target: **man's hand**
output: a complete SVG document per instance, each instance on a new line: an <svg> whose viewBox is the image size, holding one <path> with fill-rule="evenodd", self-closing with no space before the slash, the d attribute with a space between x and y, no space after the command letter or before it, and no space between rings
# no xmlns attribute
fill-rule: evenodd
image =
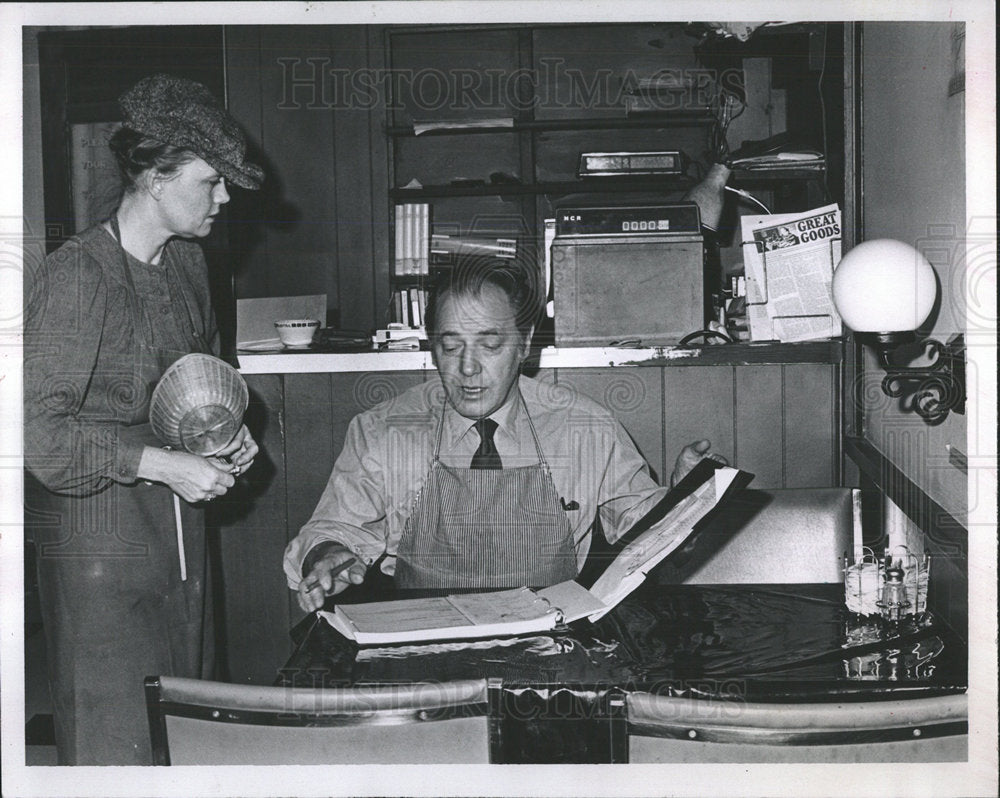
<svg viewBox="0 0 1000 798"><path fill-rule="evenodd" d="M334 595L344 590L351 584L362 584L367 567L348 549L341 544L329 542L315 547L318 559L310 551L306 561L313 561L304 579L299 583L297 595L299 605L305 612L312 612L322 608L328 595ZM338 567L352 559L356 559L354 563L344 570L337 572Z"/></svg>
<svg viewBox="0 0 1000 798"><path fill-rule="evenodd" d="M670 487L674 487L682 479L704 458L709 457L727 466L727 460L721 455L714 453L710 453L711 442L705 438L684 447L676 459L670 482Z"/></svg>

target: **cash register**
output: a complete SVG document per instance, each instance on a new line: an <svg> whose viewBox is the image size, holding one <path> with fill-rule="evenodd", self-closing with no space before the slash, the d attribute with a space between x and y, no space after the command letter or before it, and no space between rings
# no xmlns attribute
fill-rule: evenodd
<svg viewBox="0 0 1000 798"><path fill-rule="evenodd" d="M556 216L556 227L551 252L556 345L560 347L585 346L605 346L624 339L638 340L643 345L676 345L686 334L702 329L711 310L711 286L707 286L699 211L696 203L560 208Z"/></svg>

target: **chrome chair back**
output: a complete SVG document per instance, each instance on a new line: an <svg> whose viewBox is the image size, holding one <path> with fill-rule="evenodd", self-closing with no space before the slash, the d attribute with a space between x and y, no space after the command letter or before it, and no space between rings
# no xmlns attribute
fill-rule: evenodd
<svg viewBox="0 0 1000 798"><path fill-rule="evenodd" d="M331 688L296 688L252 686L163 676L146 678L145 688L154 765L428 763L488 763L490 759L486 680Z"/></svg>

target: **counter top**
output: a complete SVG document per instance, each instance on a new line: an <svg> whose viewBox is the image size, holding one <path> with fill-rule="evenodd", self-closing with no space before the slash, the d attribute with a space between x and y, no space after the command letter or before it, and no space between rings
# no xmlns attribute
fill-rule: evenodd
<svg viewBox="0 0 1000 798"><path fill-rule="evenodd" d="M558 368L591 368L653 366L743 365L773 363L840 363L843 356L843 342L839 339L791 343L764 342L697 346L662 346L639 348L599 347L544 348L529 357L529 364L541 369ZM291 352L237 353L241 374L335 373L390 371L425 371L434 369L431 353L426 351L392 352L379 351L339 352L312 350Z"/></svg>

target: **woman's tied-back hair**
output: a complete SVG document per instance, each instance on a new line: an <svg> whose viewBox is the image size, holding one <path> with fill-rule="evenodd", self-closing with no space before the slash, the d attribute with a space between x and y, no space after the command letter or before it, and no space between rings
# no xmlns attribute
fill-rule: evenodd
<svg viewBox="0 0 1000 798"><path fill-rule="evenodd" d="M525 339L529 336L541 313L543 302L537 287L538 280L534 269L530 269L517 260L507 261L481 257L461 257L453 269L440 271L433 280L425 313L425 326L429 337L433 338L437 334L438 314L442 301L449 295L479 297L485 287L491 286L501 291L507 298L514 312L518 331Z"/></svg>
<svg viewBox="0 0 1000 798"><path fill-rule="evenodd" d="M140 188L141 176L148 170L154 170L168 178L173 175L184 165L197 157L192 151L183 148L167 144L126 127L120 127L110 139L109 146L115 157L121 178L124 194L133 193Z"/></svg>

